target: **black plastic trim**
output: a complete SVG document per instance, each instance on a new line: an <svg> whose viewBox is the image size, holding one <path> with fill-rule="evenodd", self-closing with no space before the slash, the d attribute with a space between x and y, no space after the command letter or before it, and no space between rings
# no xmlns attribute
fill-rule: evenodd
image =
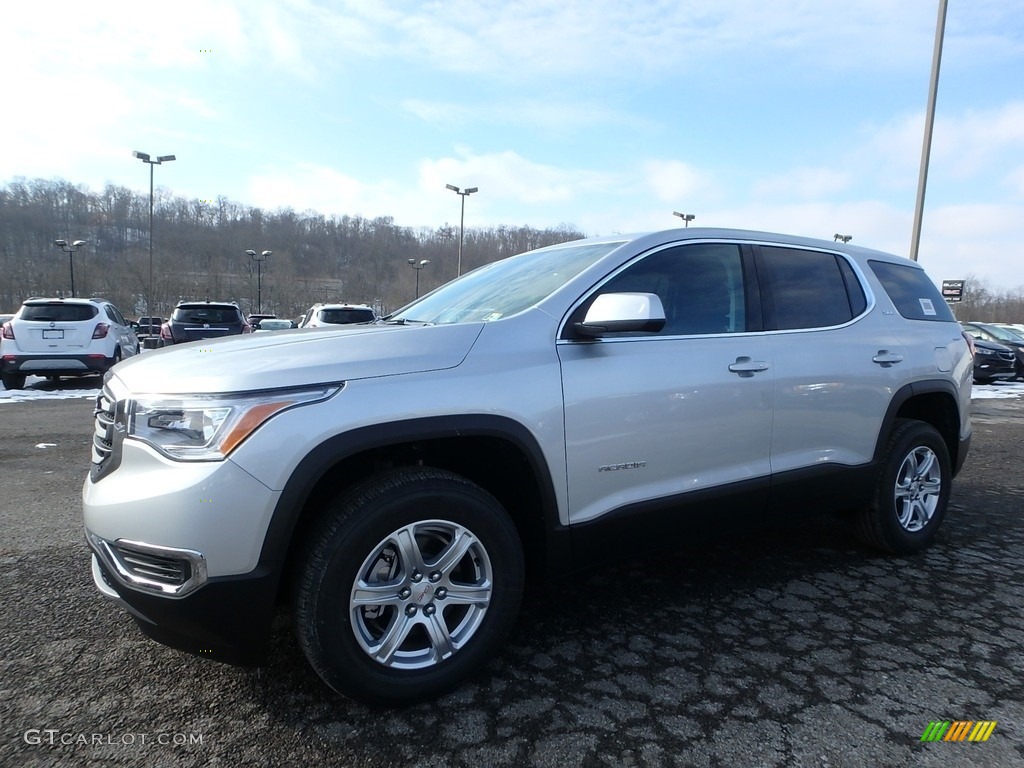
<svg viewBox="0 0 1024 768"><path fill-rule="evenodd" d="M105 582L118 593L120 600L145 635L167 646L215 660L241 666L258 666L266 661L270 645L270 630L275 604L277 577L266 569L260 568L241 576L210 578L200 589L182 599L172 599L138 592L123 586L111 575L100 557L99 566L103 573Z"/></svg>
<svg viewBox="0 0 1024 768"><path fill-rule="evenodd" d="M276 570L284 563L298 521L317 484L334 466L348 458L370 450L436 439L466 437L495 437L508 440L522 451L530 463L530 468L540 487L546 543L547 564L568 556L565 546L566 538L557 534L565 528L560 523L552 478L538 442L525 426L507 417L484 414L469 414L411 419L354 429L331 438L312 449L293 471L282 492L268 529L260 559L261 565Z"/></svg>

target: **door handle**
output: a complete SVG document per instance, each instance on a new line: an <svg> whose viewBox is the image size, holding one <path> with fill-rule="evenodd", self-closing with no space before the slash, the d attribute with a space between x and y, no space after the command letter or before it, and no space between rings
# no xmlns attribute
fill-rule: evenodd
<svg viewBox="0 0 1024 768"><path fill-rule="evenodd" d="M890 367L895 364L903 361L903 356L895 353L892 353L884 349L879 351L876 355L872 357L872 361L885 368Z"/></svg>
<svg viewBox="0 0 1024 768"><path fill-rule="evenodd" d="M756 373L768 370L769 364L763 361L755 361L746 356L741 356L736 359L736 361L728 366L728 371L739 374L742 377L751 377Z"/></svg>

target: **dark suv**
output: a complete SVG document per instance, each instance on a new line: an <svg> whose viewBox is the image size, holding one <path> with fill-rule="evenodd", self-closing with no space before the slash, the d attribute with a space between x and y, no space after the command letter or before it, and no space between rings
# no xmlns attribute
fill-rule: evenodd
<svg viewBox="0 0 1024 768"><path fill-rule="evenodd" d="M250 333L251 329L236 304L224 302L182 302L177 305L170 319L160 328L160 347L197 340Z"/></svg>

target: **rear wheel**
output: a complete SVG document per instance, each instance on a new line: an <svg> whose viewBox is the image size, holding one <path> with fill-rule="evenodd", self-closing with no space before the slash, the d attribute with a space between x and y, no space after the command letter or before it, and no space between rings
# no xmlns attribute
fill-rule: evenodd
<svg viewBox="0 0 1024 768"><path fill-rule="evenodd" d="M27 377L23 374L4 372L0 372L0 381L7 390L19 390L23 388Z"/></svg>
<svg viewBox="0 0 1024 768"><path fill-rule="evenodd" d="M331 504L319 529L314 533L296 583L294 601L296 632L304 652L316 672L332 688L355 699L378 704L403 704L438 695L457 685L491 658L513 625L521 598L524 574L523 554L517 531L504 509L490 494L464 478L443 470L419 467L393 470L368 479Z"/></svg>
<svg viewBox="0 0 1024 768"><path fill-rule="evenodd" d="M934 427L923 422L907 419L898 419L888 441L881 472L872 503L860 513L857 530L859 537L869 545L890 552L904 554L918 551L930 544L943 520L949 499L952 475L948 449L944 440Z"/></svg>

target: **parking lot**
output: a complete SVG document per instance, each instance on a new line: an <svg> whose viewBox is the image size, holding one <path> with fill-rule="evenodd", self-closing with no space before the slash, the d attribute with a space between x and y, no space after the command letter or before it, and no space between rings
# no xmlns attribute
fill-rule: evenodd
<svg viewBox="0 0 1024 768"><path fill-rule="evenodd" d="M1021 476L1024 429L1024 387L980 388L975 404L973 452L954 487L950 513L935 545L921 556L886 558L857 546L838 515L717 543L692 543L680 552L637 560L549 584L529 596L506 651L473 682L437 701L402 710L375 710L336 697L309 670L285 624L279 627L272 664L261 671L232 668L173 651L144 638L127 615L101 598L92 585L82 533L79 493L88 467L94 381L31 384L18 403L0 390L0 590L4 608L0 622L0 765L91 765L594 766L950 766L1012 766L1024 764L1024 489ZM986 742L921 742L932 721L998 721Z"/></svg>

